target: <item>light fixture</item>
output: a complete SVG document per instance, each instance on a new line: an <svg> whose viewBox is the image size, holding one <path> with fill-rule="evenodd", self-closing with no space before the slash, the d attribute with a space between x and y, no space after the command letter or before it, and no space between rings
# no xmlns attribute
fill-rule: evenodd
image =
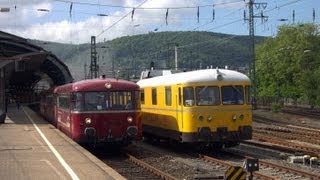
<svg viewBox="0 0 320 180"><path fill-rule="evenodd" d="M133 122L133 117L129 116L128 115L127 120L130 124L131 123Z"/></svg>
<svg viewBox="0 0 320 180"><path fill-rule="evenodd" d="M92 121L91 118L87 117L89 118L85 118L85 123L87 124L91 124Z"/></svg>

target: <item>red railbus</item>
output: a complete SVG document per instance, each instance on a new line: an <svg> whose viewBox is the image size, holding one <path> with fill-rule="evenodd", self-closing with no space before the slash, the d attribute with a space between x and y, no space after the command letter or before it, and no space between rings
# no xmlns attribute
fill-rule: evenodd
<svg viewBox="0 0 320 180"><path fill-rule="evenodd" d="M100 144L111 144L127 145L133 140L140 140L142 137L140 103L139 86L133 82L117 79L101 77L96 79L84 80L56 87L53 92L55 100L53 109L54 115L53 125L56 123L57 128L63 132L74 140L79 143Z"/></svg>

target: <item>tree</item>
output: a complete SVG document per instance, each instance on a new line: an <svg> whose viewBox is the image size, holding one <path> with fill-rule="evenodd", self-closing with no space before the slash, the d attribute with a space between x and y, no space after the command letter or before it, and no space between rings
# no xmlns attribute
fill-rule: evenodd
<svg viewBox="0 0 320 180"><path fill-rule="evenodd" d="M258 92L258 96L271 96L289 98L296 100L301 99L306 100L311 106L320 105L320 93L319 77L320 71L320 36L319 26L312 24L300 24L296 25L284 25L279 28L277 36L273 38L269 38L257 46L257 59L256 64Z"/></svg>

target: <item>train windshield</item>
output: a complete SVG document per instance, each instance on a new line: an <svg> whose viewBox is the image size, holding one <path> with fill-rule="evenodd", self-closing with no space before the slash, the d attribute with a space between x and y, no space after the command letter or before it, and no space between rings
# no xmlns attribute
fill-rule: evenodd
<svg viewBox="0 0 320 180"><path fill-rule="evenodd" d="M221 88L222 100L222 104L225 105L240 105L244 104L244 91L242 86L222 86Z"/></svg>
<svg viewBox="0 0 320 180"><path fill-rule="evenodd" d="M93 92L75 93L73 97L74 106L73 106L75 111L94 111L115 110L132 110L141 108L139 102L138 104L139 92L137 91L130 92L126 91L114 91L112 92Z"/></svg>
<svg viewBox="0 0 320 180"><path fill-rule="evenodd" d="M197 105L200 106L207 106L218 105L220 104L219 87L217 86L200 86L196 87L196 95Z"/></svg>

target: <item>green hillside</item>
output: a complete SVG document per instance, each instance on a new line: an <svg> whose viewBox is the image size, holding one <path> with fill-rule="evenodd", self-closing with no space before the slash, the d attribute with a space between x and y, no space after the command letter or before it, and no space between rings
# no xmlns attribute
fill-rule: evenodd
<svg viewBox="0 0 320 180"><path fill-rule="evenodd" d="M96 45L98 54L99 74L105 74L108 76L115 74L122 78L128 78L135 75L139 76L141 70L149 67L151 62L154 62L156 68L160 69L165 68L175 68L175 46L177 46L178 58L178 69L187 70L205 68L212 66L214 68L216 67L223 68L227 66L232 69L236 69L240 67L247 67L250 60L250 55L249 46L250 42L248 36L238 36L207 32L159 32L133 36L126 36L102 43ZM90 56L90 43L77 45L35 41L36 45L40 46L53 53L67 64L75 79L79 80L85 77L84 73L89 74ZM264 38L258 36L255 40L259 41ZM88 42L90 41L90 37L88 37Z"/></svg>

